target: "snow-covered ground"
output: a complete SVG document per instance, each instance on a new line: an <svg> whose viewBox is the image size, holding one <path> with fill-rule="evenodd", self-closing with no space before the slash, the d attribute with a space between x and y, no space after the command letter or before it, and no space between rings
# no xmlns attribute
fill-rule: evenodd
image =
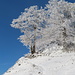
<svg viewBox="0 0 75 75"><path fill-rule="evenodd" d="M13 67L12 67L4 74L2 75L75 75L75 53L73 52L68 53L64 52L63 52L60 50L56 51L54 51L49 55L42 55L44 54L40 55L39 55L34 58L21 57L16 63Z"/></svg>

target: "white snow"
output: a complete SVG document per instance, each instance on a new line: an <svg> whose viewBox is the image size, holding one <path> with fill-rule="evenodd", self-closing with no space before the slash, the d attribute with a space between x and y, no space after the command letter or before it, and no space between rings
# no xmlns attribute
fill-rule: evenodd
<svg viewBox="0 0 75 75"><path fill-rule="evenodd" d="M51 52L51 54L50 55L46 55L40 54L42 55L37 56L34 58L21 57L16 63L13 67L12 67L4 74L2 75L75 75L75 52L65 53L67 52L62 52L62 50L60 50L56 51Z"/></svg>

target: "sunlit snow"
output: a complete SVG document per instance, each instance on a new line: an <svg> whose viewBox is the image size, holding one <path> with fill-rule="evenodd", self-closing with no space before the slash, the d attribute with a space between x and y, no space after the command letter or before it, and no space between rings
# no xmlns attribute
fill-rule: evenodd
<svg viewBox="0 0 75 75"><path fill-rule="evenodd" d="M51 54L49 55L40 54L40 55L35 57L35 58L22 57L17 61L15 65L8 70L4 75L75 75L75 53L73 52L69 53L63 52L60 50L56 51L51 52Z"/></svg>

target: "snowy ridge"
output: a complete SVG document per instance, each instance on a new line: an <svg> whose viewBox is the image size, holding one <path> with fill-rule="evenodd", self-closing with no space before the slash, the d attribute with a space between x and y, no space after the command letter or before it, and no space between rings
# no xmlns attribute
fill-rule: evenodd
<svg viewBox="0 0 75 75"><path fill-rule="evenodd" d="M24 33L24 34L19 37L21 43L29 48L31 53L28 54L23 57L20 58L13 67L12 67L3 75L75 75L75 3L65 2L67 1L61 0L49 0L45 7L43 8L38 8L38 6L30 6L30 8L26 8L22 14L21 12L21 14L17 19L13 19L11 26L15 28L21 29L19 30Z"/></svg>
<svg viewBox="0 0 75 75"><path fill-rule="evenodd" d="M75 75L75 53L73 52L70 53L62 52L62 50L57 50L59 51L52 51L50 55L46 55L48 56L42 54L39 56L37 56L34 58L21 57L16 63L13 67L12 67L4 74L2 75Z"/></svg>

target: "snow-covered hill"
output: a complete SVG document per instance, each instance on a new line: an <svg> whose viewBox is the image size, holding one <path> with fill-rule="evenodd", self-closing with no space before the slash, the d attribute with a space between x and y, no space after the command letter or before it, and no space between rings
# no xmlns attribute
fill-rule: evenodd
<svg viewBox="0 0 75 75"><path fill-rule="evenodd" d="M36 55L35 53L36 57L30 57L32 58L28 57L30 58L26 57L21 57L16 63L13 67L12 67L4 74L2 75L75 75L75 53L73 52L68 53L64 52L61 51L63 50L53 51L52 51L50 55L45 55L45 52L48 52L47 51L47 50L43 53L42 54L38 54Z"/></svg>
<svg viewBox="0 0 75 75"><path fill-rule="evenodd" d="M31 6L30 8L26 8L22 14L21 12L21 14L17 19L13 19L11 26L15 28L17 28L21 30L24 34L19 37L20 41L26 46L30 49L31 53L32 54L28 54L25 56L20 58L13 67L12 67L3 75L75 75L75 3L65 2L67 1L61 0L49 0L45 7L43 9L42 7L40 8L37 6ZM64 52L65 51L67 52ZM35 55L32 55L33 54Z"/></svg>

